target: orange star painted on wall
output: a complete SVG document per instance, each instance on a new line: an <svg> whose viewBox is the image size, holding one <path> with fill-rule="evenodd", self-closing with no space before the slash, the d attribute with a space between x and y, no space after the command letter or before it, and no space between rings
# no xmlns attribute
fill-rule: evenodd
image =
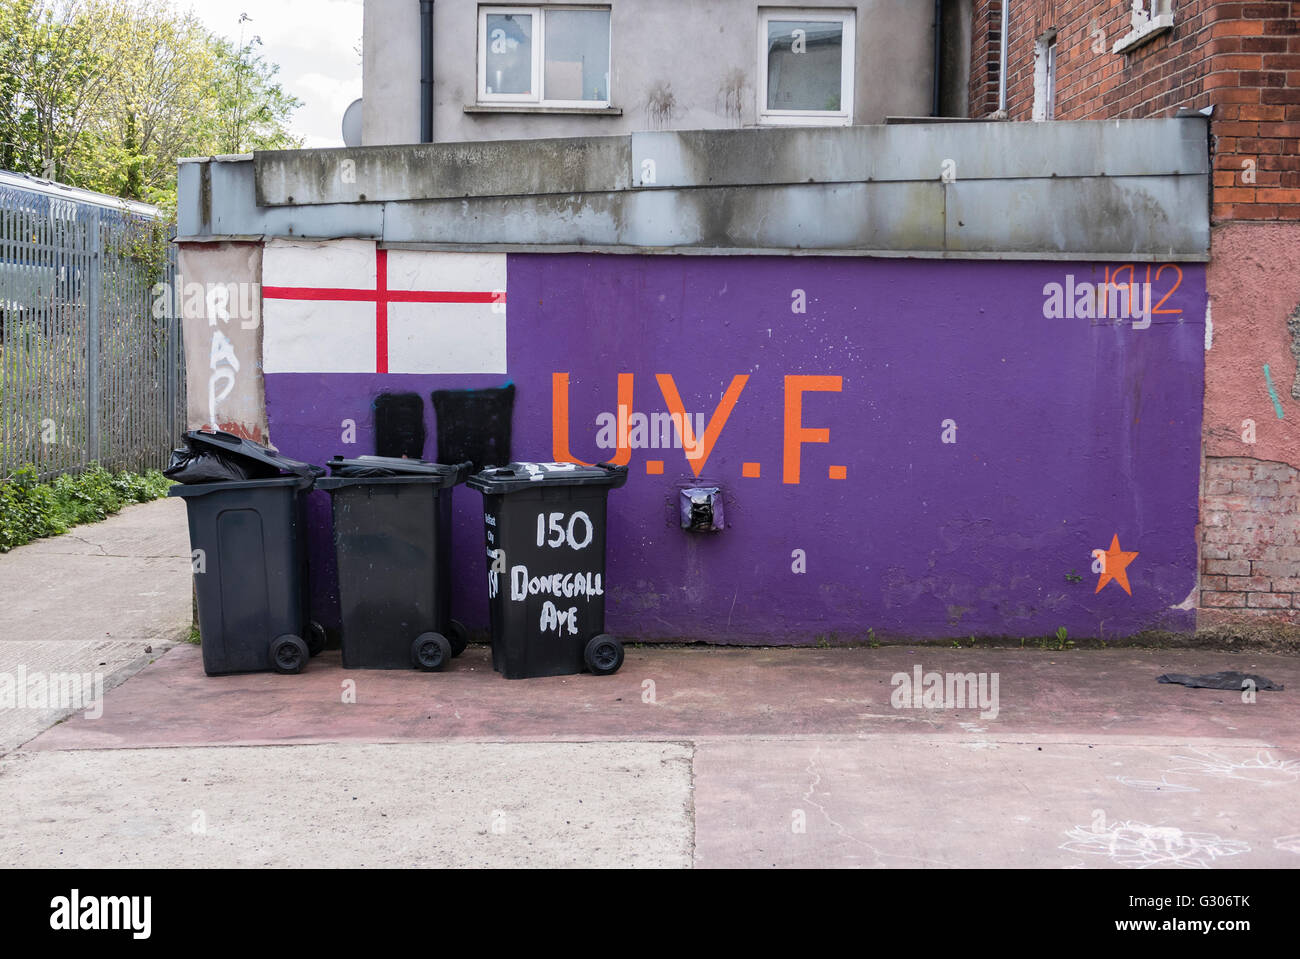
<svg viewBox="0 0 1300 959"><path fill-rule="evenodd" d="M1131 596L1131 590L1126 571L1128 566L1140 554L1135 551L1122 551L1117 534L1115 534L1109 549L1104 553L1104 560L1097 587L1095 592L1099 593L1106 584L1113 580L1119 585Z"/></svg>

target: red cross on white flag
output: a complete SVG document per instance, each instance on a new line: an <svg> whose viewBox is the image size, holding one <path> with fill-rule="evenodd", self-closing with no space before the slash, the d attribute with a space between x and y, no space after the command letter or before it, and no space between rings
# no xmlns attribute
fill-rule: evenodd
<svg viewBox="0 0 1300 959"><path fill-rule="evenodd" d="M375 242L354 240L308 241L274 240L265 245L263 260L263 372L506 373L506 255L500 254L451 253L379 249Z"/></svg>

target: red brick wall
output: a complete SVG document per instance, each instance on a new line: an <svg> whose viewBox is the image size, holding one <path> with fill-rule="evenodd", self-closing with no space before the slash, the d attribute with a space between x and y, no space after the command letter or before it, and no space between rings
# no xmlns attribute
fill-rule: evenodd
<svg viewBox="0 0 1300 959"><path fill-rule="evenodd" d="M984 0L975 4L972 14L970 88L970 117L980 117L995 113L998 107L1001 7L1001 0Z"/></svg>
<svg viewBox="0 0 1300 959"><path fill-rule="evenodd" d="M1129 31L1129 4L1123 0L1011 0L1008 45L1008 113L1011 120L1032 119L1034 41L1051 29L1057 29L1056 119L1072 120L1171 116L1180 107L1215 107L1211 124L1214 158L1214 222L1233 220L1300 220L1300 2L1229 2L1225 0L1173 0L1174 28L1125 53L1110 53L1113 43ZM977 0L973 13L971 117L987 116L996 110L997 47L987 44L988 22L1001 2ZM1093 30L1104 31L1104 53L1095 52ZM992 101L976 81L991 74Z"/></svg>
<svg viewBox="0 0 1300 959"><path fill-rule="evenodd" d="M1202 626L1248 621L1300 623L1300 472L1286 464L1234 457L1206 459L1202 508L1202 568L1200 601Z"/></svg>
<svg viewBox="0 0 1300 959"><path fill-rule="evenodd" d="M1265 3L1218 3L1209 46L1215 72L1207 79L1212 101L1218 104L1211 127L1215 139L1214 220L1300 220L1300 2L1269 2ZM1253 184L1244 175L1245 161L1254 161Z"/></svg>

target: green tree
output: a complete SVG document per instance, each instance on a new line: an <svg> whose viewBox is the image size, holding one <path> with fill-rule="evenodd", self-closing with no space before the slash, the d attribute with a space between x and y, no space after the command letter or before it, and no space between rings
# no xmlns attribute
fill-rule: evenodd
<svg viewBox="0 0 1300 959"><path fill-rule="evenodd" d="M180 157L300 146L288 128L299 101L285 92L277 79L278 68L258 54L259 39L237 44L207 31L192 13L179 13L171 0L0 0L0 168L54 177L73 184L174 209L176 164Z"/></svg>
<svg viewBox="0 0 1300 959"><path fill-rule="evenodd" d="M211 79L215 123L210 131L219 149L213 152L234 154L266 149L282 149L298 147L302 142L288 134L288 123L301 102L285 92L276 80L279 70L278 65L268 63L256 50L261 44L260 38L254 37L242 46L214 37L213 48L216 70Z"/></svg>
<svg viewBox="0 0 1300 959"><path fill-rule="evenodd" d="M3 24L5 40L0 85L6 92L3 137L6 147L5 159L16 171L59 177L70 175L73 156L95 120L99 104L114 70L101 17L113 15L113 11L76 0L0 0L0 20Z"/></svg>
<svg viewBox="0 0 1300 959"><path fill-rule="evenodd" d="M217 66L213 40L192 14L177 16L165 0L135 0L125 16L109 19L111 53L119 68L103 100L95 130L85 139L78 166L89 187L112 194L172 206L174 199L176 160L183 155L205 151L204 131L214 107L210 79Z"/></svg>

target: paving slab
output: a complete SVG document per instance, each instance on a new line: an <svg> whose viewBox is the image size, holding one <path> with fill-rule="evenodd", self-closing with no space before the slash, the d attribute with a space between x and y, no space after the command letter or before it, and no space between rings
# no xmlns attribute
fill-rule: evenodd
<svg viewBox="0 0 1300 959"><path fill-rule="evenodd" d="M199 648L181 644L107 695L99 718L76 714L12 754L0 773L0 806L11 804L0 853L39 860L45 845L73 851L81 862L316 865L601 865L886 867L1223 868L1300 865L1300 696L1300 661L1284 655L1190 650L1040 650L941 648L772 649L631 647L619 674L506 681L492 672L488 648L473 645L444 672L343 670L338 651L326 651L301 675L204 676ZM998 676L998 702L956 707L894 702L895 678L921 671ZM1287 689L1254 694L1158 684L1162 672L1205 673L1228 669L1263 674ZM376 844L365 839L373 821L349 815L352 794L406 825L393 834L381 820ZM514 845L485 830L484 811L528 820ZM600 795L606 832L573 831L573 806L596 802ZM281 807L319 803L332 846ZM445 848L409 844L422 819L446 824ZM187 815L214 819L225 829L205 846L187 834Z"/></svg>
<svg viewBox="0 0 1300 959"><path fill-rule="evenodd" d="M97 714L88 693L98 699L188 634L192 616L188 538L184 504L172 499L130 506L101 523L77 527L66 534L26 545L0 555L0 755L26 741L79 710Z"/></svg>
<svg viewBox="0 0 1300 959"><path fill-rule="evenodd" d="M1088 743L1106 735L1147 743L1224 739L1282 745L1300 742L1300 660L1282 655L1150 650L1074 650L1061 653L1040 650L860 648L831 649L629 648L621 672L607 678L584 675L507 682L492 672L487 647L472 646L444 672L342 670L338 651L327 651L299 675L204 676L197 647L178 646L106 699L102 718L74 717L29 744L29 749L82 749L323 742L601 740L679 740L726 736L778 738L952 732L990 738L1050 735ZM893 708L893 675L912 673L918 664L928 671L999 674L997 717L983 717L979 708ZM1283 692L1258 692L1254 703L1243 703L1241 693L1158 684L1155 677L1165 672L1202 673L1225 669L1260 673L1286 686Z"/></svg>
<svg viewBox="0 0 1300 959"><path fill-rule="evenodd" d="M0 755L30 740L44 730L77 713L91 718L100 715L106 693L149 664L160 652L144 641L119 642L106 640L85 642L48 642L20 641L0 642Z"/></svg>
<svg viewBox="0 0 1300 959"><path fill-rule="evenodd" d="M671 743L508 744L409 743L388 745L325 745L254 749L227 748L15 753L0 762L0 860L10 866L45 868L203 867L208 868L307 867L689 867L692 848L690 746Z"/></svg>
<svg viewBox="0 0 1300 959"><path fill-rule="evenodd" d="M165 499L129 506L103 522L75 528L64 535L34 542L0 555L0 644L10 641L83 642L90 640L133 640L174 641L187 634L192 620L192 580L185 505L178 499Z"/></svg>
<svg viewBox="0 0 1300 959"><path fill-rule="evenodd" d="M950 737L874 736L861 740L782 741L758 740L699 743L695 756L696 866L703 868L992 868L1300 868L1300 749L1262 749L1258 744L1188 743L1154 746L1055 742L1015 743Z"/></svg>

